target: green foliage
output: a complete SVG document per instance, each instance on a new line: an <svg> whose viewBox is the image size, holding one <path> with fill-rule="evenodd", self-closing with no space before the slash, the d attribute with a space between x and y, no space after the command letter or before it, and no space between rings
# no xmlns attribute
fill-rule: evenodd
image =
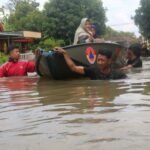
<svg viewBox="0 0 150 150"><path fill-rule="evenodd" d="M35 7L34 1L30 0L20 0L18 1L16 0L16 2L14 6L14 11L11 11L10 16L8 18L8 22L9 26L7 25L10 29L15 30L19 30L17 31L24 30L29 30L42 32L44 30L43 25L46 19L43 17L42 12L39 11L37 7Z"/></svg>
<svg viewBox="0 0 150 150"><path fill-rule="evenodd" d="M6 21L5 25L8 31L9 30L14 30L18 31L23 30L29 30L42 32L43 36L43 39L48 39L46 38L52 37L57 40L59 39L63 39L65 43L65 45L72 44L74 36L75 31L79 25L82 18L88 17L97 27L99 33L103 34L105 31L105 21L106 23L105 9L103 8L102 1L100 0L70 0L72 1L64 0L50 0L46 3L43 12L39 11L38 6L35 0L9 0L9 6L10 14ZM52 43L54 42L49 42Z"/></svg>
<svg viewBox="0 0 150 150"><path fill-rule="evenodd" d="M150 0L141 0L140 2L140 6L138 9L137 8L135 12L136 12L135 16L133 18L135 22L135 23L139 28L141 33L145 38L150 39L150 20L149 22L150 18Z"/></svg>
<svg viewBox="0 0 150 150"><path fill-rule="evenodd" d="M3 53L0 52L0 64L1 64L5 63L8 59L8 56Z"/></svg>
<svg viewBox="0 0 150 150"><path fill-rule="evenodd" d="M31 46L33 50L37 47L40 47L44 49L50 49L56 46L59 46L71 44L73 40L75 31L79 25L82 18L88 17L92 22L92 23L96 25L98 31L106 40L112 37L126 37L135 38L135 34L128 32L120 32L116 31L109 27L106 28L105 23L106 21L105 10L102 3L102 0L70 0L72 1L66 0L50 0L45 4L43 12L38 9L38 3L34 0L9 0L8 7L10 11L10 15L4 18L5 29L8 31L17 30L15 31L26 30L30 30L35 31L42 32L43 37L40 43L35 43L35 45ZM150 0L141 0L141 6L136 11L136 16L134 17L135 21L139 26L141 31L146 37L150 37L150 24L148 21L150 18Z"/></svg>
<svg viewBox="0 0 150 150"><path fill-rule="evenodd" d="M63 46L64 45L64 41L62 40L57 40L53 38L48 38L44 40L39 43L38 47L40 47L46 50L48 50L52 49L57 46Z"/></svg>
<svg viewBox="0 0 150 150"><path fill-rule="evenodd" d="M135 38L135 37L134 33L130 32L117 31L111 28L112 27L107 27L106 30L106 34L105 32L104 38L106 38L106 39L110 37L116 37L123 36Z"/></svg>
<svg viewBox="0 0 150 150"><path fill-rule="evenodd" d="M17 11L16 10L16 8L19 3L20 6L20 3L25 2L29 4L33 7L37 8L39 6L39 2L38 4L35 0L8 0L7 5L7 9L11 12Z"/></svg>
<svg viewBox="0 0 150 150"><path fill-rule="evenodd" d="M13 26L8 23L8 19L7 16L4 16L3 18L4 30L5 31L13 31Z"/></svg>
<svg viewBox="0 0 150 150"><path fill-rule="evenodd" d="M43 13L47 18L47 25L45 35L49 37L53 37L56 39L64 39L64 41L68 44L72 44L72 43L74 36L75 31L79 25L81 20L81 19L86 17L90 18L95 25L96 25L99 30L100 33L103 34L105 30L105 23L106 19L105 15L105 11L102 4L101 0L70 0L72 1L64 0L49 0L49 2L45 4L45 9Z"/></svg>
<svg viewBox="0 0 150 150"><path fill-rule="evenodd" d="M111 27L107 27L106 30L104 37L104 38L108 38L109 37L118 35L118 32L117 31L112 29Z"/></svg>

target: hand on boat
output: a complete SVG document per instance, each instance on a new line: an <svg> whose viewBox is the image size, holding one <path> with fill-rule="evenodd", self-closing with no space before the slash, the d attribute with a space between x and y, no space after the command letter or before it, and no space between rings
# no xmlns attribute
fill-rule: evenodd
<svg viewBox="0 0 150 150"><path fill-rule="evenodd" d="M88 40L90 41L88 42L93 42L94 40L95 39L91 36L89 36Z"/></svg>
<svg viewBox="0 0 150 150"><path fill-rule="evenodd" d="M61 54L65 54L66 52L63 48L59 47L55 47L54 50L56 52Z"/></svg>
<svg viewBox="0 0 150 150"><path fill-rule="evenodd" d="M119 69L122 70L127 70L133 67L131 66L133 65L129 65L125 66Z"/></svg>

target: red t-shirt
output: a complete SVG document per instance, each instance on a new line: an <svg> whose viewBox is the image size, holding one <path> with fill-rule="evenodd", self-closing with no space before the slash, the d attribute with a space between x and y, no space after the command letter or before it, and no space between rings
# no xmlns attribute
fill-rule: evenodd
<svg viewBox="0 0 150 150"><path fill-rule="evenodd" d="M16 62L10 61L11 62L7 62L0 67L0 77L4 77L17 76L26 76L27 74L27 72L34 72L35 70L35 63L30 61L20 61Z"/></svg>

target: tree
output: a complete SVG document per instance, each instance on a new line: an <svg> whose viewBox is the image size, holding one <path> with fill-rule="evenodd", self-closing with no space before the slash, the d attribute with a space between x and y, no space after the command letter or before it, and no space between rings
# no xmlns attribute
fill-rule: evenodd
<svg viewBox="0 0 150 150"><path fill-rule="evenodd" d="M136 13L134 17L133 18L135 22L136 25L138 26L141 33L145 38L150 39L150 20L149 22L150 18L150 0L141 0L140 2L140 6L137 10L136 8L135 14Z"/></svg>
<svg viewBox="0 0 150 150"><path fill-rule="evenodd" d="M0 32L3 32L4 30L3 17L4 19L4 7L3 5L0 9Z"/></svg>
<svg viewBox="0 0 150 150"><path fill-rule="evenodd" d="M38 3L32 0L14 0L9 2L12 3L10 10L10 14L7 21L8 21L9 27L10 29L15 30L29 30L42 32L44 29L44 22L45 20L42 14L37 7L38 7Z"/></svg>
<svg viewBox="0 0 150 150"><path fill-rule="evenodd" d="M138 42L138 40L135 35L134 33L130 32L117 31L108 26L107 28L106 26L106 32L104 36L104 38L107 42L107 40L110 41L118 42L119 43L126 47L128 46L128 44L134 43Z"/></svg>
<svg viewBox="0 0 150 150"><path fill-rule="evenodd" d="M104 38L108 39L106 38L114 37L118 37L122 36L127 37L136 38L135 34L131 32L129 32L117 31L108 26L107 28L106 26L106 31L104 37Z"/></svg>
<svg viewBox="0 0 150 150"><path fill-rule="evenodd" d="M46 36L54 37L56 39L64 39L66 43L67 44L71 44L73 40L74 34L77 27L79 26L81 19L86 17L90 18L92 22L96 25L100 33L103 34L105 30L105 21L106 23L105 11L102 4L101 0L70 0L72 1L66 0L49 0L49 2L45 4L45 8L43 12L44 14L47 18L47 25L45 33Z"/></svg>
<svg viewBox="0 0 150 150"><path fill-rule="evenodd" d="M1 12L3 16L4 14L4 6L3 6L1 7L0 8L0 14Z"/></svg>
<svg viewBox="0 0 150 150"><path fill-rule="evenodd" d="M38 4L35 0L9 0L6 5L8 6L6 6L9 11L12 12L16 10L16 6L21 2L22 4L22 2L26 2L30 4L34 7L38 7L39 6L39 2Z"/></svg>

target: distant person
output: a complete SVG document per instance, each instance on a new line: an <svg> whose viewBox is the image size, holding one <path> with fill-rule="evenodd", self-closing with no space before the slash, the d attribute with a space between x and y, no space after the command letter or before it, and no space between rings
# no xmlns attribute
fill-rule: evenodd
<svg viewBox="0 0 150 150"><path fill-rule="evenodd" d="M140 57L141 57L141 50L142 52L141 45L139 44L135 44L131 45L128 49L127 56L127 60L128 58L127 62L126 67L125 65L122 69L121 67L121 70L131 69L129 68L135 68L142 67L142 61Z"/></svg>
<svg viewBox="0 0 150 150"><path fill-rule="evenodd" d="M76 44L85 43L93 42L93 38L91 30L91 23L89 19L87 18L83 18L81 21L81 22L75 33L74 42L73 44L76 45Z"/></svg>
<svg viewBox="0 0 150 150"><path fill-rule="evenodd" d="M111 51L103 50L99 50L99 52L97 56L97 67L91 67L77 66L72 60L65 50L59 47L56 47L54 50L58 53L63 55L66 62L71 71L72 71L85 76L86 77L88 77L93 80L100 80L117 79L121 79L126 78L126 76L123 72L115 70L111 68L111 61L112 53Z"/></svg>
<svg viewBox="0 0 150 150"><path fill-rule="evenodd" d="M35 62L33 61L21 61L19 60L20 56L20 52L18 47L14 45L10 45L8 48L9 58L8 62L7 62L1 66L0 67L0 77L4 77L17 76L27 76L27 73L35 72Z"/></svg>
<svg viewBox="0 0 150 150"><path fill-rule="evenodd" d="M150 55L150 50L148 49L148 45L145 43L143 43L142 48L142 56L147 57L149 57Z"/></svg>

